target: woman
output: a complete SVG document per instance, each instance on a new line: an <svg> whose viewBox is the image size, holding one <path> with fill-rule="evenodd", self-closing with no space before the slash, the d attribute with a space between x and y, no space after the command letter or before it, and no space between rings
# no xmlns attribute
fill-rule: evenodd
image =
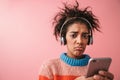
<svg viewBox="0 0 120 80"><path fill-rule="evenodd" d="M67 6L68 5L64 4L64 8L59 12L58 13L54 18L54 22L53 22L55 27L54 30L54 34L57 40L59 36L60 37L61 43L62 45L66 45L67 49L67 52L61 54L60 58L51 60L46 63L44 63L41 67L39 76L39 80L113 80L113 74L109 72L103 71L99 71L98 74L96 74L92 76L87 78L85 77L86 73L86 69L88 62L90 58L91 57L87 54L84 54L84 52L86 48L87 45L93 44L93 31L100 31L99 22L95 15L91 12L93 11L88 11L88 7L82 10L78 8L79 6L78 2L76 0L76 5L72 7L71 5Z"/></svg>

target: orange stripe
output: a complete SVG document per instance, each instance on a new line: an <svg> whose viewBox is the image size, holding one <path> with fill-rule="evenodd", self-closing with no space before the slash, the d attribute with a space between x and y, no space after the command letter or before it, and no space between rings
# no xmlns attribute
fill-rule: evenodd
<svg viewBox="0 0 120 80"><path fill-rule="evenodd" d="M66 76L54 75L54 79L52 80L73 80L78 76ZM39 78L39 80L49 80L47 77L43 76L40 75Z"/></svg>
<svg viewBox="0 0 120 80"><path fill-rule="evenodd" d="M78 76L69 76L65 75L67 76L63 75L65 76L55 75L54 78L54 80L73 80Z"/></svg>
<svg viewBox="0 0 120 80"><path fill-rule="evenodd" d="M40 75L39 78L39 80L49 80L47 77L43 76Z"/></svg>

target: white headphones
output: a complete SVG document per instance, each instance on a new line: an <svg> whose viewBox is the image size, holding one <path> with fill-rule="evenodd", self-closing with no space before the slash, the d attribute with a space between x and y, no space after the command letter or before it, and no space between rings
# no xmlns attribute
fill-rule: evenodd
<svg viewBox="0 0 120 80"><path fill-rule="evenodd" d="M85 21L89 24L90 28L90 36L88 41L88 45L93 44L93 40L92 31L92 26L90 22L85 18L81 17L73 17L68 19L63 23L62 27L61 25L60 33L60 37L61 45L65 45L65 40L63 36L62 35L62 31L64 27L64 26L67 22L72 20L75 19L80 19Z"/></svg>

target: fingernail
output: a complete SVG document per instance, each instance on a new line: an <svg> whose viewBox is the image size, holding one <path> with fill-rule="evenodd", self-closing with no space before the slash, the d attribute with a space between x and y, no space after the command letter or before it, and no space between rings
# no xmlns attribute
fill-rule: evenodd
<svg viewBox="0 0 120 80"><path fill-rule="evenodd" d="M100 79L99 76L95 75L94 74L93 78L99 80Z"/></svg>
<svg viewBox="0 0 120 80"><path fill-rule="evenodd" d="M99 74L105 74L104 71L99 71Z"/></svg>

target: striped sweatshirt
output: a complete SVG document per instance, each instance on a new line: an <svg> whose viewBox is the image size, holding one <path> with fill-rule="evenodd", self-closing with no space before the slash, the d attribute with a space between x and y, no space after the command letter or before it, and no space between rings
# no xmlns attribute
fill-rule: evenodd
<svg viewBox="0 0 120 80"><path fill-rule="evenodd" d="M74 59L67 56L66 53L64 53L59 57L61 58L55 59L49 60L49 61L41 65L40 71L39 74L39 80L74 80L75 78L86 74L86 70L88 62L90 58L89 56L85 54L85 57L81 59Z"/></svg>

